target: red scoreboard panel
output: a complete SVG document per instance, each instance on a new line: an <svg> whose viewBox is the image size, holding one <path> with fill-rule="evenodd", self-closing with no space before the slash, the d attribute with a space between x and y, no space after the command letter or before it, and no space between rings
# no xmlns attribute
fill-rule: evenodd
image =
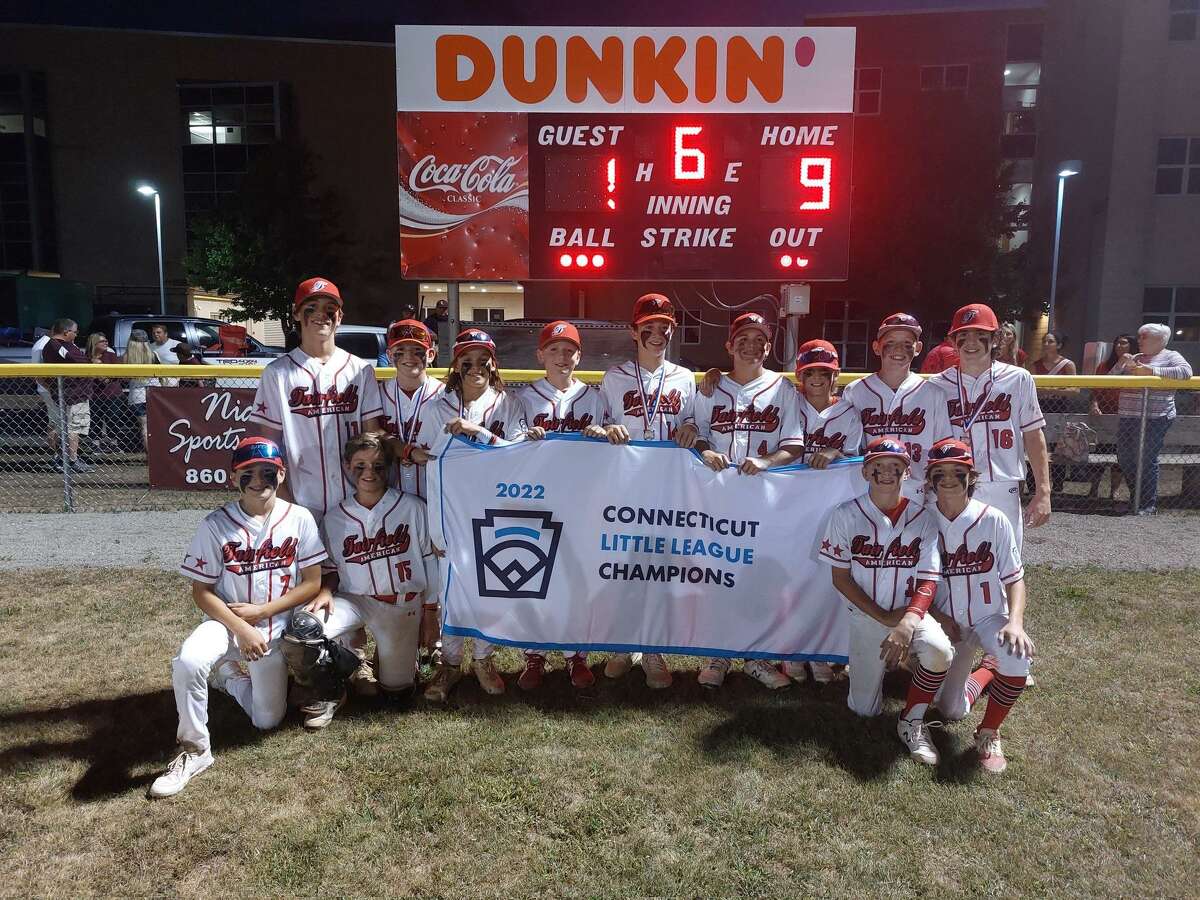
<svg viewBox="0 0 1200 900"><path fill-rule="evenodd" d="M847 279L851 188L852 114L638 114L618 115L534 114L528 115L529 265L531 279L585 279L768 280L789 277L807 281Z"/></svg>

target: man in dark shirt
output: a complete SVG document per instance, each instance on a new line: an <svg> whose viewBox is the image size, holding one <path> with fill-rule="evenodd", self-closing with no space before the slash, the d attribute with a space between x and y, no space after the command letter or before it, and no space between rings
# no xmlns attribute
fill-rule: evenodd
<svg viewBox="0 0 1200 900"><path fill-rule="evenodd" d="M48 415L48 440L51 450L55 455L55 469L61 472L68 465L76 472L89 472L92 467L78 458L79 438L90 431L90 399L94 386L94 379L65 377L61 380L62 392L60 397L58 379L48 379L43 383L49 393L45 398ZM87 355L74 342L79 326L71 319L58 319L52 325L50 339L43 348L42 359L44 363L57 365L89 362ZM60 429L65 421L67 436L67 459L59 458L61 444Z"/></svg>

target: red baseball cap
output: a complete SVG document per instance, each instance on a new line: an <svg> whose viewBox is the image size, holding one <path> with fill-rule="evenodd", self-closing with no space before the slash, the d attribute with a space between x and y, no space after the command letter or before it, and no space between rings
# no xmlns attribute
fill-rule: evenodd
<svg viewBox="0 0 1200 900"><path fill-rule="evenodd" d="M301 282L294 295L293 308L295 310L308 300L315 297L327 297L336 301L339 306L344 306L343 301L338 288L333 282L321 277L314 277Z"/></svg>
<svg viewBox="0 0 1200 900"><path fill-rule="evenodd" d="M953 438L946 438L935 443L930 449L926 458L928 466L946 462L962 465L972 469L974 468L972 448L966 442Z"/></svg>
<svg viewBox="0 0 1200 900"><path fill-rule="evenodd" d="M772 333L765 317L758 312L746 312L736 317L730 325L728 339L731 343L738 333L748 328L757 328L763 332L769 342Z"/></svg>
<svg viewBox="0 0 1200 900"><path fill-rule="evenodd" d="M864 453L864 466L876 459L890 457L901 459L906 466L911 465L911 457L904 443L894 436L881 436L873 439L867 444Z"/></svg>
<svg viewBox="0 0 1200 900"><path fill-rule="evenodd" d="M836 372L840 370L840 361L835 348L830 342L816 338L805 343L799 348L795 364L795 372L798 377L803 371L812 368L824 368Z"/></svg>
<svg viewBox="0 0 1200 900"><path fill-rule="evenodd" d="M884 318L878 327L876 339L881 339L886 332L898 329L906 329L912 332L917 340L921 339L922 328L916 317L906 313L894 313Z"/></svg>
<svg viewBox="0 0 1200 900"><path fill-rule="evenodd" d="M998 320L993 310L984 303L974 303L963 307L956 311L953 317L948 335L950 336L961 330L970 329L976 329L988 332L996 332L999 328Z"/></svg>
<svg viewBox="0 0 1200 900"><path fill-rule="evenodd" d="M632 325L636 327L644 322L656 320L669 322L673 325L676 324L675 313L673 305L665 295L657 293L648 293L638 298L633 307Z"/></svg>
<svg viewBox="0 0 1200 900"><path fill-rule="evenodd" d="M582 349L581 338L576 326L564 320L559 320L547 324L542 330L539 337L538 349L543 349L550 343L560 340L565 340L574 344L577 348Z"/></svg>
<svg viewBox="0 0 1200 900"><path fill-rule="evenodd" d="M412 344L417 345L428 351L432 346L432 335L424 324L414 319L406 319L393 322L388 326L386 341L388 350L401 344Z"/></svg>
<svg viewBox="0 0 1200 900"><path fill-rule="evenodd" d="M460 355L472 349L481 348L488 350L494 360L497 356L495 343L490 335L480 329L470 328L462 331L457 337L453 349L453 360L457 360Z"/></svg>
<svg viewBox="0 0 1200 900"><path fill-rule="evenodd" d="M280 447L274 442L266 437L243 437L239 442L232 455L231 468L236 471L251 465L262 463L267 463L275 466L280 469L284 469L284 463Z"/></svg>

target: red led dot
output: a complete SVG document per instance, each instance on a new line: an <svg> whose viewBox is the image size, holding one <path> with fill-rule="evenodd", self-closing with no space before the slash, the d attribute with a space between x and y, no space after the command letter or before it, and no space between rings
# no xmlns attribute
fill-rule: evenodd
<svg viewBox="0 0 1200 900"><path fill-rule="evenodd" d="M797 257L795 261L797 266L802 268L809 266L809 259L805 258L801 258Z"/></svg>
<svg viewBox="0 0 1200 900"><path fill-rule="evenodd" d="M788 254L782 254L779 260L781 266L786 268L791 266L793 262L793 258Z"/></svg>
<svg viewBox="0 0 1200 900"><path fill-rule="evenodd" d="M589 261L586 254L578 254L575 259L576 264L580 267L587 267Z"/></svg>
<svg viewBox="0 0 1200 900"><path fill-rule="evenodd" d="M559 258L560 267L561 266L565 268L571 266L573 261L573 257L567 253L563 253Z"/></svg>
<svg viewBox="0 0 1200 900"><path fill-rule="evenodd" d="M598 268L603 267L605 263L605 257L601 254L594 254L591 259L592 266Z"/></svg>

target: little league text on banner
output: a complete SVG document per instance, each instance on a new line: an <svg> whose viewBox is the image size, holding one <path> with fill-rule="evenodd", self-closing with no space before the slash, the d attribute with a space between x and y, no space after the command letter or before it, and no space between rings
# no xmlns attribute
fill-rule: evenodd
<svg viewBox="0 0 1200 900"><path fill-rule="evenodd" d="M444 631L524 648L662 652L693 655L845 662L847 657L846 603L832 587L829 568L817 561L815 545L834 506L866 490L857 461L836 464L823 472L795 465L748 477L731 468L714 473L692 452L658 442L617 446L576 436L550 436L546 440L491 447L454 438L429 465L429 521L434 542L448 550L442 564Z"/></svg>

